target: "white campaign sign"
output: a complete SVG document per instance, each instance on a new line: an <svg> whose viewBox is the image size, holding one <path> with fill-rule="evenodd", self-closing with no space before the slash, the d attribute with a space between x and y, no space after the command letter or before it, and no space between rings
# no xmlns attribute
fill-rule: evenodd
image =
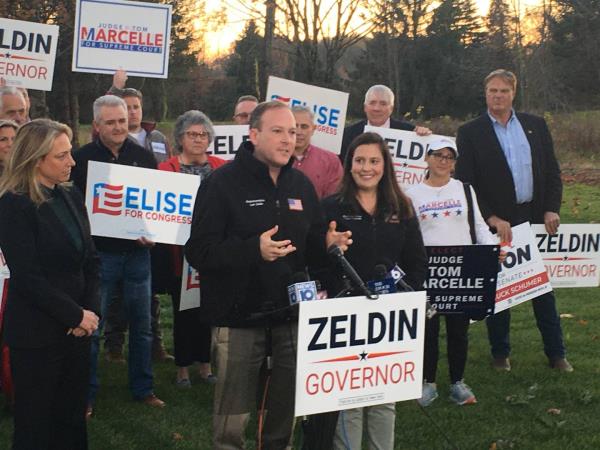
<svg viewBox="0 0 600 450"><path fill-rule="evenodd" d="M86 205L93 235L129 239L135 240L143 236L155 242L184 245L189 236L195 198L200 182L200 176L169 172L143 168L89 161L86 191Z"/></svg>
<svg viewBox="0 0 600 450"><path fill-rule="evenodd" d="M556 235L548 235L545 230L545 225L535 223L532 227L538 247L549 275L551 284L555 288L580 287L597 287L600 282L600 224L561 224Z"/></svg>
<svg viewBox="0 0 600 450"><path fill-rule="evenodd" d="M179 311L182 311L199 307L201 299L199 274L192 266L191 267L184 256L183 261L182 282L181 289L180 304Z"/></svg>
<svg viewBox="0 0 600 450"><path fill-rule="evenodd" d="M172 6L163 4L113 0L77 0L74 30L72 70L78 72L104 73L112 74L118 69L125 69L130 76L168 78L169 50Z"/></svg>
<svg viewBox="0 0 600 450"><path fill-rule="evenodd" d="M314 111L316 128L310 143L336 154L340 154L346 116L349 94L347 93L270 76L268 83L266 100L278 100L287 104L291 107L298 105L306 106Z"/></svg>
<svg viewBox="0 0 600 450"><path fill-rule="evenodd" d="M58 25L49 25L10 19L0 18L0 77L5 79L6 85L39 90L52 91L52 85L59 29Z"/></svg>
<svg viewBox="0 0 600 450"><path fill-rule="evenodd" d="M217 125L213 126L215 133L215 138L208 148L207 153L223 159L230 160L234 158L241 143L249 139L249 125Z"/></svg>
<svg viewBox="0 0 600 450"><path fill-rule="evenodd" d="M507 256L498 275L497 282L496 300L494 314L552 291L548 276L539 251L536 245L530 224L526 222L512 228L513 240L507 252Z"/></svg>
<svg viewBox="0 0 600 450"><path fill-rule="evenodd" d="M427 166L425 159L429 145L433 141L441 138L450 139L454 141L453 137L438 135L420 136L413 132L388 128L374 127L367 125L363 130L377 133L386 141L391 155L397 180L401 186L408 186L421 183L424 179L425 173Z"/></svg>
<svg viewBox="0 0 600 450"><path fill-rule="evenodd" d="M422 381L426 293L423 291L380 295L377 300L370 300L365 297L354 297L301 302L299 308L295 410L297 416L375 405L418 398L422 395Z"/></svg>
<svg viewBox="0 0 600 450"><path fill-rule="evenodd" d="M4 307L4 303L7 292L8 285L8 281L10 277L10 272L3 254L0 249L0 313ZM2 328L2 323L0 323L0 331Z"/></svg>

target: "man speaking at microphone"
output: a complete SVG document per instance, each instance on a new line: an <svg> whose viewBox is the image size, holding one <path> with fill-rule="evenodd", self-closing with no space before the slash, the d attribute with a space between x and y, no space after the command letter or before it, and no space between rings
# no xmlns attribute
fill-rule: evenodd
<svg viewBox="0 0 600 450"><path fill-rule="evenodd" d="M346 249L351 243L350 232L337 233L335 221L326 226L313 185L303 174L291 167L295 143L296 121L287 105L276 101L260 103L251 114L249 140L241 145L234 161L214 172L200 187L196 202L190 239L186 245L186 256L190 264L199 271L202 285L202 309L205 317L216 326L216 363L219 375L215 393L213 417L213 449L244 449L245 428L251 411L255 409L257 390L266 415L259 417L257 449L285 449L289 442L294 420L294 387L297 324L287 297L287 286L291 284L295 274L325 258L326 248L334 244ZM265 357L272 355L272 369L265 387L258 386L260 369Z"/></svg>

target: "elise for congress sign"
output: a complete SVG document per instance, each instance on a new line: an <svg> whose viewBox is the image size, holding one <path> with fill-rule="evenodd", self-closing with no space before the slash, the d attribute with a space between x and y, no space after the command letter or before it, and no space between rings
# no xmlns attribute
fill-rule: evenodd
<svg viewBox="0 0 600 450"><path fill-rule="evenodd" d="M433 141L442 138L455 140L451 137L438 135L420 136L414 132L395 129L367 126L363 130L377 133L384 139L388 146L392 159L397 180L399 184L407 186L421 183L424 179L425 173L427 166L425 159L429 145Z"/></svg>
<svg viewBox="0 0 600 450"><path fill-rule="evenodd" d="M347 93L270 76L267 89L267 100L277 100L287 104L291 107L299 105L306 106L314 112L316 129L311 141L312 144L337 154L341 152L341 147L349 94Z"/></svg>
<svg viewBox="0 0 600 450"><path fill-rule="evenodd" d="M50 25L0 18L0 77L5 79L6 85L48 91L52 90L52 85L59 27L55 25Z"/></svg>
<svg viewBox="0 0 600 450"><path fill-rule="evenodd" d="M365 297L356 297L300 302L299 309L295 411L296 416L381 404L417 398L422 395L422 384L425 313L425 291L380 295L377 300L370 300Z"/></svg>
<svg viewBox="0 0 600 450"><path fill-rule="evenodd" d="M171 6L162 4L112 0L78 0L77 4L74 29L72 71L113 74L117 69L125 69L129 75L160 78L168 78L169 47L171 22Z"/></svg>
<svg viewBox="0 0 600 450"><path fill-rule="evenodd" d="M249 139L249 125L216 125L213 126L215 134L214 140L207 149L207 153L223 159L230 160L234 158L240 145Z"/></svg>
<svg viewBox="0 0 600 450"><path fill-rule="evenodd" d="M186 258L184 256L183 261L182 279L179 311L182 311L199 307L201 299L200 286L200 279L198 271L191 266L189 264Z"/></svg>
<svg viewBox="0 0 600 450"><path fill-rule="evenodd" d="M93 235L136 240L141 237L145 237L155 242L184 245L189 236L195 198L200 182L199 176L90 161L88 167L88 177L86 189L86 205Z"/></svg>

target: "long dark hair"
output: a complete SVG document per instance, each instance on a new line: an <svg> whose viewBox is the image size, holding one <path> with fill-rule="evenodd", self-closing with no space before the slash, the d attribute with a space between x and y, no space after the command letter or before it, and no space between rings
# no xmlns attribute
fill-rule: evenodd
<svg viewBox="0 0 600 450"><path fill-rule="evenodd" d="M351 173L353 157L357 148L363 145L376 144L380 150L384 165L383 175L378 185L377 192L377 212L385 212L387 220L394 215L401 219L411 218L414 214L411 202L401 190L397 182L393 167L392 159L386 143L379 134L371 132L366 132L356 137L351 143L348 148L344 164L344 172L338 193L340 201L353 204L357 210L361 210L357 198L358 189Z"/></svg>

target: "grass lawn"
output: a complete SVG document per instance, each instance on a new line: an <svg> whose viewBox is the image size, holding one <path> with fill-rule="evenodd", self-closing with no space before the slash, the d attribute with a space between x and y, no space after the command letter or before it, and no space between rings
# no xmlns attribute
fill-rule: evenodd
<svg viewBox="0 0 600 450"><path fill-rule="evenodd" d="M397 408L396 449L558 449L600 449L600 305L598 288L575 289L560 289L556 291L559 313L569 315L561 320L569 358L576 370L570 374L562 374L549 369L530 305L520 305L512 310L512 372L498 373L491 368L485 325L479 322L471 327L469 359L464 380L473 388L479 402L475 405L458 408L448 400L448 383L444 346L440 344L441 356L438 372L438 389L441 397L424 411L413 401L398 403ZM131 401L127 387L126 366L102 361L100 365L101 387L95 416L89 423L90 449L118 449L210 449L210 433L212 388L193 378L191 390L178 390L174 385L175 368L169 363L155 364L155 391L168 405L162 412ZM566 185L562 216L563 223L596 223L600 217L600 189L596 186ZM12 418L3 410L0 414L0 449L9 449L11 440ZM163 328L170 346L171 310L168 300L163 298ZM295 443L301 443L298 435Z"/></svg>

